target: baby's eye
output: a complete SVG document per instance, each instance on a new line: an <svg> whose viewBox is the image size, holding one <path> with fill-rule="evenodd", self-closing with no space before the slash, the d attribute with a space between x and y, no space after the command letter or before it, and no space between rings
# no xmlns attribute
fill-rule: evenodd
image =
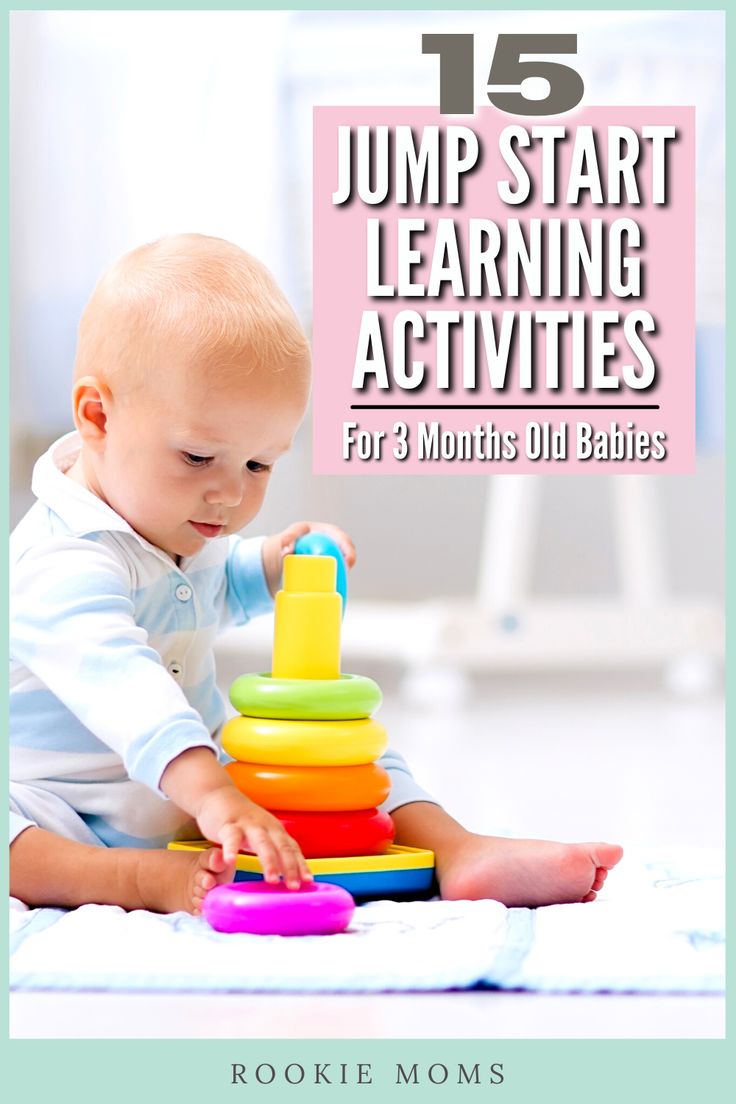
<svg viewBox="0 0 736 1104"><path fill-rule="evenodd" d="M182 455L183 455L186 463L196 467L204 467L214 458L190 453L185 451Z"/></svg>
<svg viewBox="0 0 736 1104"><path fill-rule="evenodd" d="M247 466L248 471L255 473L270 472L272 466L255 460L247 461Z"/></svg>

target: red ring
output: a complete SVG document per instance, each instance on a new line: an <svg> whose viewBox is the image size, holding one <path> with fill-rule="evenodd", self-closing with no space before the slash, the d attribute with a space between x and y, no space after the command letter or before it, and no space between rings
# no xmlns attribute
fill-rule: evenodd
<svg viewBox="0 0 736 1104"><path fill-rule="evenodd" d="M369 809L349 812L313 812L291 811L274 813L286 830L297 842L306 858L359 856L383 853L393 841L395 830L392 820L386 812L378 809Z"/></svg>

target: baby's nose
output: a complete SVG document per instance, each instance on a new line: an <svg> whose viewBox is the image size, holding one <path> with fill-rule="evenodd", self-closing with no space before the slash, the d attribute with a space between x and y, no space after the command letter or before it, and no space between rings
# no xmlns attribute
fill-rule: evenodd
<svg viewBox="0 0 736 1104"><path fill-rule="evenodd" d="M211 487L205 495L205 501L209 504L233 507L239 505L243 496L243 474L239 474L221 478L215 486Z"/></svg>

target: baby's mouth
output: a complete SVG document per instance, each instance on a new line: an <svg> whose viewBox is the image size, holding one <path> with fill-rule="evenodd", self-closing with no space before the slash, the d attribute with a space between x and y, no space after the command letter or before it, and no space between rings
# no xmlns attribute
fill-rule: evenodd
<svg viewBox="0 0 736 1104"><path fill-rule="evenodd" d="M214 538L221 534L226 525L222 524L216 525L207 523L191 521L189 522L198 533L206 538Z"/></svg>

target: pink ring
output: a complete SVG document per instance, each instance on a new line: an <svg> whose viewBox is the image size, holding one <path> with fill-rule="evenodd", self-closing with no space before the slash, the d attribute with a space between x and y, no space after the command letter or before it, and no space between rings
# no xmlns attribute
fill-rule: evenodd
<svg viewBox="0 0 736 1104"><path fill-rule="evenodd" d="M298 890L288 889L283 883L273 884L262 882L237 882L217 886L207 893L203 903L202 915L216 931L269 935L311 935L334 934L344 931L351 921L355 908L352 896L343 888L335 884L323 882L303 883Z"/></svg>

